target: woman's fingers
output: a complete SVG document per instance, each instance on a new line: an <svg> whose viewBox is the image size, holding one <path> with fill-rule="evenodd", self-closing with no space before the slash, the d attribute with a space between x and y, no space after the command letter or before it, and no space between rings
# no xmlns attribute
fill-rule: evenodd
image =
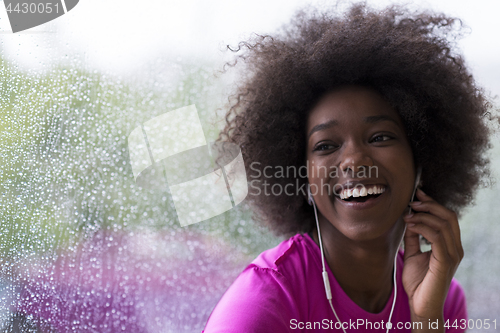
<svg viewBox="0 0 500 333"><path fill-rule="evenodd" d="M417 196L418 202L410 203L413 214L407 214L402 217L407 225L405 240L408 246L405 245L405 272L406 282L405 287L412 298L410 302L417 309L415 313L425 317L423 314L430 309L435 309L428 313L437 313L442 310L440 301L444 302L449 284L463 256L463 251L460 238L460 231L456 214L438 203L419 189ZM431 243L432 251L425 253L421 253L418 235L425 237ZM425 269L425 276L421 277L417 275ZM441 310L432 307L437 304ZM407 256L406 250L410 250Z"/></svg>
<svg viewBox="0 0 500 333"><path fill-rule="evenodd" d="M404 260L415 255L417 255L421 253L420 244L420 239L419 234L414 231L410 230L407 226L404 236Z"/></svg>
<svg viewBox="0 0 500 333"><path fill-rule="evenodd" d="M457 215L454 211L450 210L443 206L438 203L420 189L418 189L417 194L417 198L421 201L410 203L415 210L422 211L427 211L445 220L452 222L451 226L452 226L456 239L460 241L460 229L458 223L458 219ZM418 202L420 202L422 206L418 210L416 206L419 206Z"/></svg>
<svg viewBox="0 0 500 333"><path fill-rule="evenodd" d="M434 264L430 263L429 269L433 271L437 270L446 275L442 277L447 278L450 272L454 273L461 259L455 248L450 251L450 246L444 233L440 232L429 226L423 223L416 223L418 224L409 225L408 229L424 236L431 243L432 249L432 255L436 261Z"/></svg>
<svg viewBox="0 0 500 333"><path fill-rule="evenodd" d="M458 223L458 219L456 213L446 208L435 201L429 196L419 189L417 192L417 198L422 201L410 203L413 210L417 212L426 212L437 217L446 222L451 229L455 242L456 247L461 260L463 257L464 253L461 241L460 228ZM440 226L434 225L437 229Z"/></svg>
<svg viewBox="0 0 500 333"><path fill-rule="evenodd" d="M421 231L427 234L421 233L426 239L430 241L433 246L434 251L434 245L439 246L443 246L446 253L446 257L441 257L443 260L449 256L455 261L460 261L461 258L457 243L455 239L454 234L450 225L448 222L428 213L415 213L411 216L405 216L405 222L407 222L410 230L416 232ZM429 228L418 228L423 225ZM411 225L415 223L415 226Z"/></svg>

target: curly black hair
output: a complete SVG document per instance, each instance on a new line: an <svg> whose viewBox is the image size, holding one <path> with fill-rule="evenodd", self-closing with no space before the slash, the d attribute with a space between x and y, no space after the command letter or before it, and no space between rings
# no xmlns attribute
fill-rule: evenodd
<svg viewBox="0 0 500 333"><path fill-rule="evenodd" d="M343 13L300 10L283 30L274 36L255 35L232 50L238 54L231 66L243 66L241 83L230 100L225 126L218 139L237 144L241 147L250 186L249 202L253 206L257 219L265 222L276 234L287 235L293 233L310 231L313 226L313 212L304 195L270 195L269 191L251 191L266 181L268 189L277 184L283 187L290 182L305 185L307 178L280 177L266 178L262 173L263 166L299 167L305 165L306 132L305 126L309 111L324 94L338 87L348 85L361 85L375 90L381 94L399 114L404 124L416 162L422 166L423 190L443 205L457 212L471 202L481 181L489 178L489 161L485 154L490 145L488 120L496 119L491 112L492 104L485 91L477 86L461 55L455 51L455 40L460 36L464 26L460 20L428 12L414 13L404 7L394 5L377 11L364 4L354 4Z"/></svg>

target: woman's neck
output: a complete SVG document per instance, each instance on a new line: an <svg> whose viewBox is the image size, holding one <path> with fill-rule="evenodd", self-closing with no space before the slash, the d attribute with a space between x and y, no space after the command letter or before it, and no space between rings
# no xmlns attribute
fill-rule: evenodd
<svg viewBox="0 0 500 333"><path fill-rule="evenodd" d="M403 223L397 223L388 234L378 239L367 241L354 241L344 236L324 218L319 218L326 261L339 284L347 295L359 306L368 312L375 313L382 311L390 297L392 291L394 258L398 249L404 226ZM313 230L313 239L319 245L317 230Z"/></svg>

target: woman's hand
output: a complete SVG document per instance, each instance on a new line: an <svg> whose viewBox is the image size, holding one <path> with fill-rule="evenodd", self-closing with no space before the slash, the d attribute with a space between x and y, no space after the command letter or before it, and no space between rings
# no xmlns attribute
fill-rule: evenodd
<svg viewBox="0 0 500 333"><path fill-rule="evenodd" d="M464 254L461 242L459 225L456 213L442 206L419 189L416 194L419 201L411 203L412 213L404 216L404 220L407 224L407 229L404 237L405 243L403 278L403 284L408 297L413 322L421 321L425 330L429 320L434 321L439 319L440 331L444 332L443 325L443 307L451 281ZM420 247L419 235L425 237L431 244L431 251L422 253Z"/></svg>

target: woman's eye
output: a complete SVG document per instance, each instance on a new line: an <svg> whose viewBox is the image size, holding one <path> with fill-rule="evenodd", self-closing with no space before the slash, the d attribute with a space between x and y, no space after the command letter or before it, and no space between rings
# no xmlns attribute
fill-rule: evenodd
<svg viewBox="0 0 500 333"><path fill-rule="evenodd" d="M392 139L390 136L386 135L379 135L375 137L372 140L372 142L381 142L386 141Z"/></svg>
<svg viewBox="0 0 500 333"><path fill-rule="evenodd" d="M330 144L325 144L325 143L323 144L319 144L312 150L315 151L323 151L335 149L338 146Z"/></svg>

